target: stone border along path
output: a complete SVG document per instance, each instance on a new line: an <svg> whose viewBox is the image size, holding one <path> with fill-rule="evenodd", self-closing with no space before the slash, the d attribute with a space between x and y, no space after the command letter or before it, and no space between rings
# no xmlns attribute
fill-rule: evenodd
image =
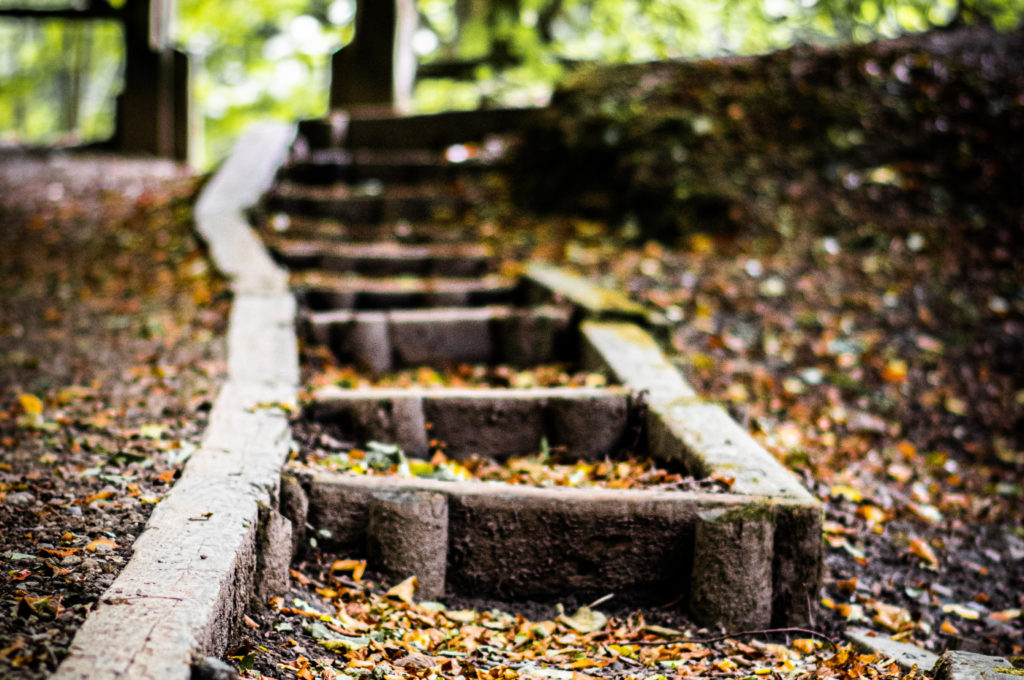
<svg viewBox="0 0 1024 680"><path fill-rule="evenodd" d="M285 158L295 133L292 126L267 124L252 129L237 144L232 155L205 189L194 211L198 229L208 245L216 266L230 278L235 296L228 329L228 376L216 399L200 447L189 460L180 479L157 507L133 547L133 556L76 635L69 654L53 676L57 680L129 678L133 680L188 680L195 659L221 653L237 630L247 604L286 588L291 539L291 524L276 512L281 468L291 443L286 406L296 404L299 375L297 345L294 329L295 302L288 288L287 275L272 262L251 230L243 211L259 199Z"/></svg>

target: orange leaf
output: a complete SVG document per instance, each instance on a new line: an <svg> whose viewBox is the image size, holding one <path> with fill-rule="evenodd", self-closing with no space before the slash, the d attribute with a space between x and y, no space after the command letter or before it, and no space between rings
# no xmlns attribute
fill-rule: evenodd
<svg viewBox="0 0 1024 680"><path fill-rule="evenodd" d="M1021 617L1022 613L1022 609L1007 609L1000 611L991 613L990 617L998 621L1007 622L1015 619Z"/></svg>
<svg viewBox="0 0 1024 680"><path fill-rule="evenodd" d="M112 549L118 547L115 541L105 538L98 538L89 543L85 548L91 552L98 552L96 551L106 552L108 549ZM100 549L105 545L105 549Z"/></svg>
<svg viewBox="0 0 1024 680"><path fill-rule="evenodd" d="M412 603L414 594L418 586L418 580L415 576L411 576L387 591L384 596L393 597L403 602L410 604Z"/></svg>
<svg viewBox="0 0 1024 680"><path fill-rule="evenodd" d="M895 383L901 383L906 381L907 377L907 363L899 359L893 359L887 363L882 373L882 377L886 382Z"/></svg>
<svg viewBox="0 0 1024 680"><path fill-rule="evenodd" d="M95 501L105 500L113 496L115 491L107 489L90 495L85 498L84 501L87 504L91 503Z"/></svg>
<svg viewBox="0 0 1024 680"><path fill-rule="evenodd" d="M889 516L881 509L872 505L862 505L857 508L856 514L866 520L873 523L880 523L885 521Z"/></svg>
<svg viewBox="0 0 1024 680"><path fill-rule="evenodd" d="M939 629L944 633L950 635L959 635L959 630L948 621L943 621Z"/></svg>
<svg viewBox="0 0 1024 680"><path fill-rule="evenodd" d="M910 551L916 556L934 566L938 566L938 559L934 552L928 543L919 538L915 538L910 541Z"/></svg>

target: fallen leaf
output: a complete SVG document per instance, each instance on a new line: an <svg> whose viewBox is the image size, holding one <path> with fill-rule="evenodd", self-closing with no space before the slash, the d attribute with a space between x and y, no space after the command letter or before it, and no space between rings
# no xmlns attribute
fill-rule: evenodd
<svg viewBox="0 0 1024 680"><path fill-rule="evenodd" d="M17 396L22 409L25 414L38 416L42 414L43 410L43 405L40 399L32 394L24 393Z"/></svg>
<svg viewBox="0 0 1024 680"><path fill-rule="evenodd" d="M943 612L948 613L955 613L961 617L968 620L976 620L980 618L980 614L977 610L963 605L952 603L954 604L947 604L942 607Z"/></svg>
<svg viewBox="0 0 1024 680"><path fill-rule="evenodd" d="M910 551L916 556L933 566L938 566L938 558L929 544L925 541L919 538L915 538L910 541Z"/></svg>
<svg viewBox="0 0 1024 680"><path fill-rule="evenodd" d="M571 616L567 616L563 613L558 616L556 621L580 633L591 633L603 629L607 622L607 617L599 611L593 610L586 606L582 606Z"/></svg>
<svg viewBox="0 0 1024 680"><path fill-rule="evenodd" d="M84 547L85 549L91 552L107 552L117 547L117 543L111 539L105 538L99 538L94 540Z"/></svg>
<svg viewBox="0 0 1024 680"><path fill-rule="evenodd" d="M411 576L390 589L384 595L388 597L393 597L409 604L413 602L414 593L418 588L418 580L415 576Z"/></svg>

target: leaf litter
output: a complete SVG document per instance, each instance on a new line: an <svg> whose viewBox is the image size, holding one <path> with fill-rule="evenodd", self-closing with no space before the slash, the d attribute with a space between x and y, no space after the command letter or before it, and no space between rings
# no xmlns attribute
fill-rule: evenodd
<svg viewBox="0 0 1024 680"><path fill-rule="evenodd" d="M269 609L256 617L244 642L227 653L227 659L241 666L243 677L320 679L365 678L474 678L478 680L565 680L691 677L750 678L924 678L923 672L901 673L892 660L857 652L811 631L789 628L775 633L761 631L754 637L740 633L716 636L711 631L661 625L640 612L603 613L601 605L609 599L570 607L529 604L529 615L464 599L443 603L415 599L415 576L387 588L365 576L365 562L322 555L316 563L304 563L292 572L292 587L287 595L271 600Z"/></svg>
<svg viewBox="0 0 1024 680"><path fill-rule="evenodd" d="M0 164L0 224L0 294L5 302L0 309L0 567L0 676L14 680L46 678L66 654L74 632L130 557L132 543L196 446L223 367L223 321L227 308L224 284L213 273L192 233L190 205L196 182L181 168L165 161L132 161L113 157L55 153L36 157L9 150Z"/></svg>

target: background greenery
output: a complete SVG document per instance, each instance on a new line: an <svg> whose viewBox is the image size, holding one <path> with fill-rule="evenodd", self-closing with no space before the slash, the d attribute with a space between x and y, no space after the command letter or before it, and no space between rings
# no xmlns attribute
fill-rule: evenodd
<svg viewBox="0 0 1024 680"><path fill-rule="evenodd" d="M413 105L423 111L496 104L519 105L544 102L553 87L577 61L629 62L764 52L798 43L829 44L867 41L959 22L993 21L1000 28L1016 27L1024 13L1023 0L656 0L418 0L422 23L413 44L423 63L452 60L478 60L470 81L420 80ZM355 0L180 0L172 34L177 45L192 56L195 100L206 133L199 165L206 166L224 156L238 133L253 120L268 117L291 119L321 115L326 112L329 54L351 40ZM119 27L113 22L83 23L2 19L0 23L0 143L50 143L99 140L111 135L113 104L123 60ZM61 0L0 0L0 6L48 7L61 4Z"/></svg>

